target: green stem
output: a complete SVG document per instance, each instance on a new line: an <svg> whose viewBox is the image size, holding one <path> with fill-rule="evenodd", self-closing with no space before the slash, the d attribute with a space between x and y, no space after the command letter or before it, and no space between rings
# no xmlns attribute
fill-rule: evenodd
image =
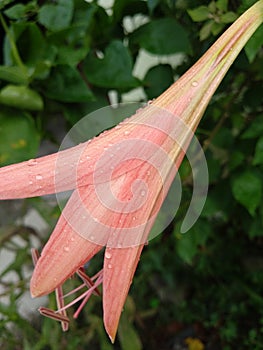
<svg viewBox="0 0 263 350"><path fill-rule="evenodd" d="M20 56L18 51L14 39L13 41L13 37L1 13L0 14L0 20L3 27L9 40L13 56L16 63L21 69L25 75L26 77L27 75L27 69L25 65L23 63Z"/></svg>

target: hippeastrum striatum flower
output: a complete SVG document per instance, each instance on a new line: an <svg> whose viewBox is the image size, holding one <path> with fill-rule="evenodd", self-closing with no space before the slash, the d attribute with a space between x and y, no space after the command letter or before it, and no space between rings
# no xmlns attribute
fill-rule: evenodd
<svg viewBox="0 0 263 350"><path fill-rule="evenodd" d="M73 190L53 232L40 257L33 251L34 261L36 265L31 281L31 295L35 297L50 293L55 290L58 302L58 310L54 312L45 308L40 309L40 313L60 320L65 331L68 325L61 284L76 272L83 281L82 287L88 288L77 300L83 300L75 315L76 317L92 293L99 294L98 286L102 283L103 295L104 324L110 338L114 341L120 316L144 245L155 218L173 180L195 130L213 94L239 52L263 20L263 0L261 0L244 13L186 73L158 98L144 108L112 129L104 132L90 141L60 152L36 159L0 168L0 199L25 198ZM90 278L86 275L83 266L105 246L103 271Z"/></svg>

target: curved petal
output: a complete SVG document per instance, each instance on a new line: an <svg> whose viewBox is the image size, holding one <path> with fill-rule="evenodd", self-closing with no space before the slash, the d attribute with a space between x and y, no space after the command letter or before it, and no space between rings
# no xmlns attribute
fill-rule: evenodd
<svg viewBox="0 0 263 350"><path fill-rule="evenodd" d="M46 244L36 265L33 274L30 287L32 296L34 297L44 295L50 293L72 275L75 273L78 268L82 266L94 256L98 252L102 249L102 246L91 242L79 234L70 223L70 219L78 218L80 202L76 191L74 191L67 204L51 236Z"/></svg>
<svg viewBox="0 0 263 350"><path fill-rule="evenodd" d="M139 245L139 246L124 248L106 248L104 263L103 286L103 306L104 322L105 328L112 342L114 342L121 313L136 269L144 245Z"/></svg>

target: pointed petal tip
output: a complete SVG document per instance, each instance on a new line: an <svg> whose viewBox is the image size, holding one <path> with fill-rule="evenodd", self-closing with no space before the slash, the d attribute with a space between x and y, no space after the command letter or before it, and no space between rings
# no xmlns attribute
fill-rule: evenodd
<svg viewBox="0 0 263 350"><path fill-rule="evenodd" d="M113 337L109 335L109 337L111 341L112 344L114 344L115 340L115 336Z"/></svg>
<svg viewBox="0 0 263 350"><path fill-rule="evenodd" d="M37 287L36 287L35 283L32 283L32 279L31 278L30 289L30 293L32 298L35 298L40 297L46 294L47 294L49 293L45 293L42 291Z"/></svg>
<svg viewBox="0 0 263 350"><path fill-rule="evenodd" d="M106 320L104 318L104 323L105 329L109 337L112 344L114 344L116 336L117 331L117 327L113 327L112 324L108 324Z"/></svg>

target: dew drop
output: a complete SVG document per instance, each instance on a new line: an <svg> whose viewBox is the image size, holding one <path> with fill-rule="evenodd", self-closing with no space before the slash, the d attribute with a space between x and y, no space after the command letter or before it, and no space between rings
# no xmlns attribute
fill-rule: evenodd
<svg viewBox="0 0 263 350"><path fill-rule="evenodd" d="M137 220L137 217L135 216L134 215L132 219L133 221Z"/></svg>
<svg viewBox="0 0 263 350"><path fill-rule="evenodd" d="M69 252L69 250L70 250L68 246L65 246L64 249L65 252Z"/></svg>
<svg viewBox="0 0 263 350"><path fill-rule="evenodd" d="M149 100L147 103L148 106L152 104L153 103L155 99L151 99L153 100Z"/></svg>
<svg viewBox="0 0 263 350"><path fill-rule="evenodd" d="M36 175L36 180L42 180L44 178L40 175Z"/></svg>
<svg viewBox="0 0 263 350"><path fill-rule="evenodd" d="M29 185L32 185L33 183L33 181L29 181Z"/></svg>
<svg viewBox="0 0 263 350"><path fill-rule="evenodd" d="M112 255L110 252L106 251L105 253L105 257L106 259L110 259Z"/></svg>
<svg viewBox="0 0 263 350"><path fill-rule="evenodd" d="M113 158L114 156L114 154L110 154L110 158Z"/></svg>
<svg viewBox="0 0 263 350"><path fill-rule="evenodd" d="M196 87L198 84L198 82L197 81L193 81L192 84L192 86Z"/></svg>
<svg viewBox="0 0 263 350"><path fill-rule="evenodd" d="M89 236L90 240L94 241L94 238L96 238L92 235Z"/></svg>
<svg viewBox="0 0 263 350"><path fill-rule="evenodd" d="M30 166L34 166L38 164L37 160L35 159L30 159L29 161L28 159L27 165Z"/></svg>
<svg viewBox="0 0 263 350"><path fill-rule="evenodd" d="M110 269L112 269L112 264L108 264L107 268L108 267Z"/></svg>
<svg viewBox="0 0 263 350"><path fill-rule="evenodd" d="M72 237L71 236L70 241L74 242L75 240L76 239Z"/></svg>
<svg viewBox="0 0 263 350"><path fill-rule="evenodd" d="M126 130L124 133L125 136L126 134L126 136L130 134L130 131Z"/></svg>
<svg viewBox="0 0 263 350"><path fill-rule="evenodd" d="M143 189L140 194L141 194L142 197L144 197L146 193L145 189L144 191Z"/></svg>
<svg viewBox="0 0 263 350"><path fill-rule="evenodd" d="M86 156L86 159L89 160L90 158L90 156Z"/></svg>

